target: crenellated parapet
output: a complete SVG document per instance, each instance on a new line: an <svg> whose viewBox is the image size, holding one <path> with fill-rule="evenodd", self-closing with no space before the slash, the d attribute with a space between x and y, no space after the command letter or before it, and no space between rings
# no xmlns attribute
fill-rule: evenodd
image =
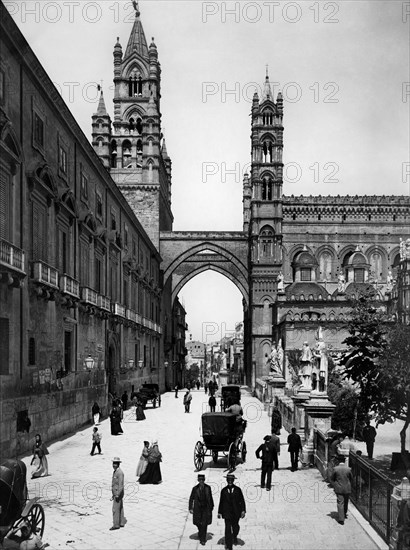
<svg viewBox="0 0 410 550"><path fill-rule="evenodd" d="M284 220L296 220L303 217L304 222L306 217L317 220L325 220L330 217L333 221L337 221L337 216L340 216L340 221L353 220L363 220L370 221L373 219L384 219L387 217L394 221L402 221L410 218L410 197L402 196L323 196L301 196L297 197L292 195L283 197L283 214Z"/></svg>

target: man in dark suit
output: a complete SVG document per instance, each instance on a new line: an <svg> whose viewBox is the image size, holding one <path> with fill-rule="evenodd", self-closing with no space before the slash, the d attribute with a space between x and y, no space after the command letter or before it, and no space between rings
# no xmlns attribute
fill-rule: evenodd
<svg viewBox="0 0 410 550"><path fill-rule="evenodd" d="M264 436L264 443L259 446L255 452L257 459L262 459L261 482L261 488L265 488L265 478L266 480L266 488L268 491L271 490L271 481L275 458L277 461L277 452L276 447L271 440L271 435Z"/></svg>
<svg viewBox="0 0 410 550"><path fill-rule="evenodd" d="M342 525L344 525L344 521L347 517L349 497L351 492L352 476L352 472L350 467L345 464L345 457L341 456L339 465L336 466L331 477L331 481L337 498L337 505L339 518L338 522Z"/></svg>
<svg viewBox="0 0 410 550"><path fill-rule="evenodd" d="M218 518L223 518L225 522L225 549L232 550L232 544L238 544L237 537L240 529L239 524L239 520L244 518L246 513L246 509L244 497L242 491L238 486L234 485L234 480L237 478L232 474L226 474L227 486L223 488L221 492L218 513Z"/></svg>
<svg viewBox="0 0 410 550"><path fill-rule="evenodd" d="M198 474L197 478L199 483L192 489L189 501L189 510L192 515L193 513L193 524L197 526L200 543L202 545L206 545L207 531L207 526L212 523L212 512L214 505L211 488L209 485L205 484L205 474Z"/></svg>
<svg viewBox="0 0 410 550"><path fill-rule="evenodd" d="M289 446L287 451L290 453L291 463L291 472L298 470L298 460L299 454L302 450L302 445L300 436L296 432L296 428L293 427L291 430L291 434L289 434L287 441Z"/></svg>

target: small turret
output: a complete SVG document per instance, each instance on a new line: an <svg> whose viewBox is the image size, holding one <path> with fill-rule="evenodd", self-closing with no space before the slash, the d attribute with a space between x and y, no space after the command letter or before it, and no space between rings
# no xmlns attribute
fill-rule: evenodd
<svg viewBox="0 0 410 550"><path fill-rule="evenodd" d="M92 115L92 144L97 154L106 168L110 168L110 149L111 127L111 120L107 112L102 89L101 90L99 101L96 113Z"/></svg>

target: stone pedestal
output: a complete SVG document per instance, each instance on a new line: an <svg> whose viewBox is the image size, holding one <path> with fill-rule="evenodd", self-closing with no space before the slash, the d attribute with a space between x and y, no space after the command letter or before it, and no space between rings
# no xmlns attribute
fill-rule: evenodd
<svg viewBox="0 0 410 550"><path fill-rule="evenodd" d="M301 438L303 442L305 438L305 412L304 407L305 403L309 400L309 392L299 392L295 395L291 397L294 404L294 426L297 433Z"/></svg>
<svg viewBox="0 0 410 550"><path fill-rule="evenodd" d="M228 378L229 374L227 370L221 370L218 374L219 379L219 383L220 387L224 386L228 384Z"/></svg>
<svg viewBox="0 0 410 550"><path fill-rule="evenodd" d="M314 429L318 427L324 434L331 428L331 418L335 406L329 400L326 394L316 394L303 404L305 415L304 430L305 434L305 444L302 453L302 461L304 465L314 465Z"/></svg>

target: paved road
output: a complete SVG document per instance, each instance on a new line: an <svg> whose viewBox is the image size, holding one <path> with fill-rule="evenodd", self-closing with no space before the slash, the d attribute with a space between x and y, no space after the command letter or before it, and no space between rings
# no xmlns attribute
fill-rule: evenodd
<svg viewBox="0 0 410 550"><path fill-rule="evenodd" d="M161 408L146 410L146 421L135 422L133 411L127 411L123 425L124 435L111 436L108 420L101 424L103 456L90 456L92 426L70 437L49 446L49 477L28 481L30 494L40 496L46 513L46 526L44 539L54 549L108 549L182 550L201 548L188 509L188 497L197 477L193 462L193 449L199 437L200 414L206 410L207 397L200 391L193 393L193 400L190 414L185 414L182 401L183 391L176 400L173 393L164 394ZM248 448L248 461L236 468L237 483L244 491L247 504L247 516L241 523L239 543L245 550L284 549L347 549L371 550L388 547L378 545L359 521L359 514L353 509L343 527L336 522L336 503L334 495L315 468L291 473L285 431L281 437L283 446L280 458L280 469L274 472L274 489L270 492L260 489L260 463L253 452L270 431L270 420L258 401L247 393L243 393L242 402L248 422L245 438ZM163 458L161 465L163 484L139 486L136 482L135 472L144 440L151 440L158 438ZM110 483L112 474L111 458L121 456L126 485L125 512L128 522L123 530L108 531L112 524ZM225 484L226 463L222 458L216 466L206 456L204 468L207 481L213 488L216 508L219 502L219 492ZM223 550L224 522L218 519L214 509L213 523L210 527L206 549Z"/></svg>

